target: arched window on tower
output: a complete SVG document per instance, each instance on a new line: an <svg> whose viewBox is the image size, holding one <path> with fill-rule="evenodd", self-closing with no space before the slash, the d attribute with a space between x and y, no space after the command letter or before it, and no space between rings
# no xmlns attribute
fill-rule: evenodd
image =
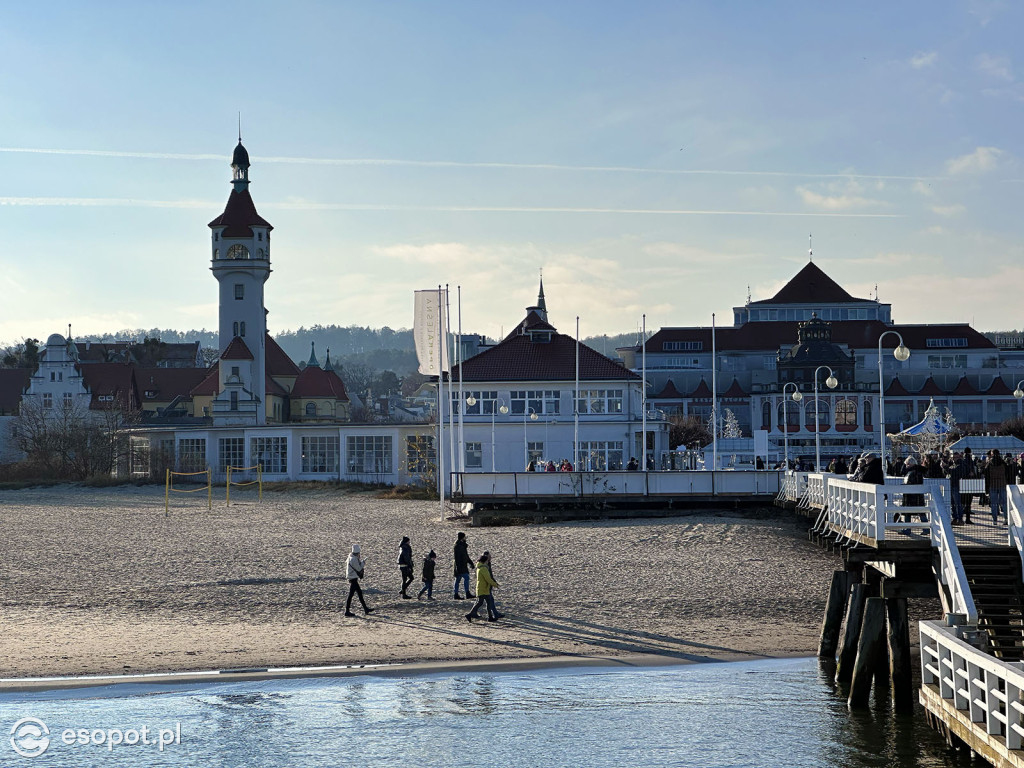
<svg viewBox="0 0 1024 768"><path fill-rule="evenodd" d="M235 260L240 259L249 259L250 255L248 249L243 244L235 244L230 247L227 252L227 258Z"/></svg>
<svg viewBox="0 0 1024 768"><path fill-rule="evenodd" d="M243 320L240 324L240 333L239 335L244 338L246 334L246 325L244 321Z"/></svg>
<svg viewBox="0 0 1024 768"><path fill-rule="evenodd" d="M871 429L873 424L872 414L873 410L871 401L865 400L863 404L863 422L865 429Z"/></svg>
<svg viewBox="0 0 1024 768"><path fill-rule="evenodd" d="M214 255L213 255L215 260L219 260L220 258L220 249L218 248L219 249L214 249Z"/></svg>
<svg viewBox="0 0 1024 768"><path fill-rule="evenodd" d="M771 415L772 409L770 401L764 401L762 408L762 429L769 430L771 429Z"/></svg>
<svg viewBox="0 0 1024 768"><path fill-rule="evenodd" d="M308 417L315 417L317 414L317 408L315 403L310 402L306 404L305 409L305 415Z"/></svg>
<svg viewBox="0 0 1024 768"><path fill-rule="evenodd" d="M239 324L237 321L233 323L233 329L232 333L233 337L235 337L239 336Z"/></svg>

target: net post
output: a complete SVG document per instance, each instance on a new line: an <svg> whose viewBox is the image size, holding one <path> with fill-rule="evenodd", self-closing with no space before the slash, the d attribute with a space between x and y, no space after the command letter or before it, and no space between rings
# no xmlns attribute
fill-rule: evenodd
<svg viewBox="0 0 1024 768"><path fill-rule="evenodd" d="M258 463L257 466L258 488L258 500L262 503L262 464Z"/></svg>
<svg viewBox="0 0 1024 768"><path fill-rule="evenodd" d="M165 472L165 516L169 516L169 500L170 478L170 469L166 467Z"/></svg>
<svg viewBox="0 0 1024 768"><path fill-rule="evenodd" d="M227 467L226 490L226 506L230 506L230 497L231 475L231 467L229 464Z"/></svg>
<svg viewBox="0 0 1024 768"><path fill-rule="evenodd" d="M206 472L207 476L208 488L208 510L212 511L212 471L208 464L208 467Z"/></svg>

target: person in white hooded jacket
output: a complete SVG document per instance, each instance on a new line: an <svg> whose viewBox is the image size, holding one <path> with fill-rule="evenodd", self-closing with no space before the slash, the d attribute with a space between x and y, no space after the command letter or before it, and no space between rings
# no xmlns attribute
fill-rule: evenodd
<svg viewBox="0 0 1024 768"><path fill-rule="evenodd" d="M350 617L356 615L350 611L353 596L357 594L365 614L371 614L373 609L368 607L358 581L363 577L365 566L365 561L360 555L360 548L359 544L353 544L351 552L347 560L347 577L349 581L350 588L346 604L345 616Z"/></svg>

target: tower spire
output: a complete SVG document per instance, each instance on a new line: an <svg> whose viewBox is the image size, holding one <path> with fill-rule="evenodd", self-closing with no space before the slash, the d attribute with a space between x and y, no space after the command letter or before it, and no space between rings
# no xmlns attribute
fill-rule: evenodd
<svg viewBox="0 0 1024 768"><path fill-rule="evenodd" d="M809 233L809 250L808 248L809 261L813 262L813 254L812 235L813 234Z"/></svg>
<svg viewBox="0 0 1024 768"><path fill-rule="evenodd" d="M319 363L316 357L315 352L315 342L311 342L311 352L309 360L308 359L307 367L310 367L314 366L319 367Z"/></svg>
<svg viewBox="0 0 1024 768"><path fill-rule="evenodd" d="M540 273L540 280L537 306L544 321L547 322L547 311L543 283L543 271L541 268Z"/></svg>

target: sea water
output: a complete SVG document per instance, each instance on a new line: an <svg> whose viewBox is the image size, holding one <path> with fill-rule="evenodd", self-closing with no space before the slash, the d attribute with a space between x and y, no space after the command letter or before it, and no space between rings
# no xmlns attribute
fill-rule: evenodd
<svg viewBox="0 0 1024 768"><path fill-rule="evenodd" d="M488 768L719 766L763 768L910 766L925 768L963 764L925 724L923 714L894 716L883 697L869 710L851 714L816 659L799 659L654 668L581 668L522 672L457 672L403 677L372 676L150 686L122 685L99 688L0 695L0 723L5 741L0 747L0 766L158 766L344 767L349 768L457 766ZM46 741L44 753L24 758L15 750L36 751Z"/></svg>

